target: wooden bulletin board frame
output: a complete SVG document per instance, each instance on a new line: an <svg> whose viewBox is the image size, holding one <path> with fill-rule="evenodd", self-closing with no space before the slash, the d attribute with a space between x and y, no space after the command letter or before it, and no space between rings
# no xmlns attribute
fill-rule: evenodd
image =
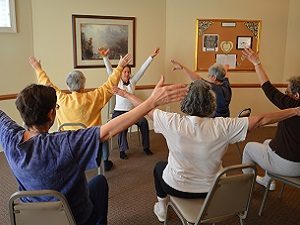
<svg viewBox="0 0 300 225"><path fill-rule="evenodd" d="M196 32L196 52L195 56L196 60L195 67L195 71L207 71L210 66L216 62L223 64L230 64L230 70L237 71L255 71L254 66L247 60L242 57L242 50L245 45L253 49L254 52L258 53L259 51L261 20L248 20L226 19L197 19Z"/></svg>

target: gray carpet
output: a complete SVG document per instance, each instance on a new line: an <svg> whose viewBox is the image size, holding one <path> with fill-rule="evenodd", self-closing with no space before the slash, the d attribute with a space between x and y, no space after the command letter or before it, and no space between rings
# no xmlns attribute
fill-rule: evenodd
<svg viewBox="0 0 300 225"><path fill-rule="evenodd" d="M115 165L111 171L105 173L108 180L110 190L109 195L109 207L108 220L110 225L127 225L160 224L156 218L152 211L154 202L156 201L152 173L153 168L156 162L160 160L165 160L167 156L167 150L164 138L160 135L151 132L151 149L155 154L151 156L146 156L143 152L138 140L135 132L130 140L129 138L130 150L128 153L129 159L125 160L119 159L119 151L115 148L111 153L111 159ZM255 188L249 214L245 222L246 225L289 225L300 224L300 190L289 187L286 188L282 200L277 197L281 184L278 184L278 189L269 195L263 216L259 217L257 213L260 205L264 189L257 184ZM16 183L12 174L9 169L4 156L0 152L0 225L9 225L8 206L8 200L10 195L17 190ZM247 141L262 141L273 136L274 132L274 128L269 127L267 128L261 128L253 132L248 135ZM240 157L235 144L229 147L224 159L224 166L240 163ZM238 224L238 219L235 218L220 224L233 225ZM181 224L175 217L171 224ZM92 176L97 171L90 171L87 176ZM242 150L245 142L239 144Z"/></svg>

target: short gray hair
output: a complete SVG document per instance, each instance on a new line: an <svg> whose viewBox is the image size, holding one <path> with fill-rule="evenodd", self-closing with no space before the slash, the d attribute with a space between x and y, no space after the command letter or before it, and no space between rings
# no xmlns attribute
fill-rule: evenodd
<svg viewBox="0 0 300 225"><path fill-rule="evenodd" d="M76 70L69 73L66 79L66 83L70 91L78 91L85 88L85 84L86 79L84 75L81 71L79 71Z"/></svg>
<svg viewBox="0 0 300 225"><path fill-rule="evenodd" d="M216 107L216 99L215 94L212 90L210 84L203 80L196 80L190 84L188 93L185 97L181 102L181 111L191 116L208 117L212 115L215 111Z"/></svg>
<svg viewBox="0 0 300 225"><path fill-rule="evenodd" d="M299 93L300 95L300 76L294 76L290 78L289 77L288 81L290 84L291 93L294 94L292 95Z"/></svg>
<svg viewBox="0 0 300 225"><path fill-rule="evenodd" d="M209 71L208 71L210 76L215 76L218 81L223 81L226 75L226 71L223 65L221 64L216 63L212 65L209 69Z"/></svg>

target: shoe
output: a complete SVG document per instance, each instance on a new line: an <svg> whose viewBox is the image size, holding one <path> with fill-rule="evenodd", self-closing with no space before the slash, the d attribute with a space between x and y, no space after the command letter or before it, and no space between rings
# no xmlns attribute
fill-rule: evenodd
<svg viewBox="0 0 300 225"><path fill-rule="evenodd" d="M106 171L110 171L111 170L113 166L113 162L109 160L105 160L104 163L104 170Z"/></svg>
<svg viewBox="0 0 300 225"><path fill-rule="evenodd" d="M120 154L120 158L123 159L128 159L128 157L125 152L126 151L121 151Z"/></svg>
<svg viewBox="0 0 300 225"><path fill-rule="evenodd" d="M265 178L260 176L257 176L256 178L256 182L261 185L265 187L266 189L268 184L268 183L269 182L265 181ZM276 183L273 179L273 181L271 181L271 183L269 187L269 191L274 191L276 188Z"/></svg>
<svg viewBox="0 0 300 225"><path fill-rule="evenodd" d="M145 148L147 149L144 149L145 154L148 155L153 155L153 153L149 148Z"/></svg>
<svg viewBox="0 0 300 225"><path fill-rule="evenodd" d="M164 206L163 208L161 204L158 203L160 202L156 202L154 206L154 210L153 208L154 213L157 217L160 222L164 222L166 218L166 209Z"/></svg>

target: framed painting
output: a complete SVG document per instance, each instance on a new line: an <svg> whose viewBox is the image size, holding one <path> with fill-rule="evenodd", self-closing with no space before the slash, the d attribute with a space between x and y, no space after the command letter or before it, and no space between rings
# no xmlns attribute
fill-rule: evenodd
<svg viewBox="0 0 300 225"><path fill-rule="evenodd" d="M98 53L98 48L104 47L110 49L109 55L108 56L113 67L117 65L121 56L123 56L128 53L132 54L133 58L132 62L128 65L135 66L135 17L104 16L86 15L72 15L73 35L74 66L74 68L90 68L105 67L102 57Z"/></svg>

